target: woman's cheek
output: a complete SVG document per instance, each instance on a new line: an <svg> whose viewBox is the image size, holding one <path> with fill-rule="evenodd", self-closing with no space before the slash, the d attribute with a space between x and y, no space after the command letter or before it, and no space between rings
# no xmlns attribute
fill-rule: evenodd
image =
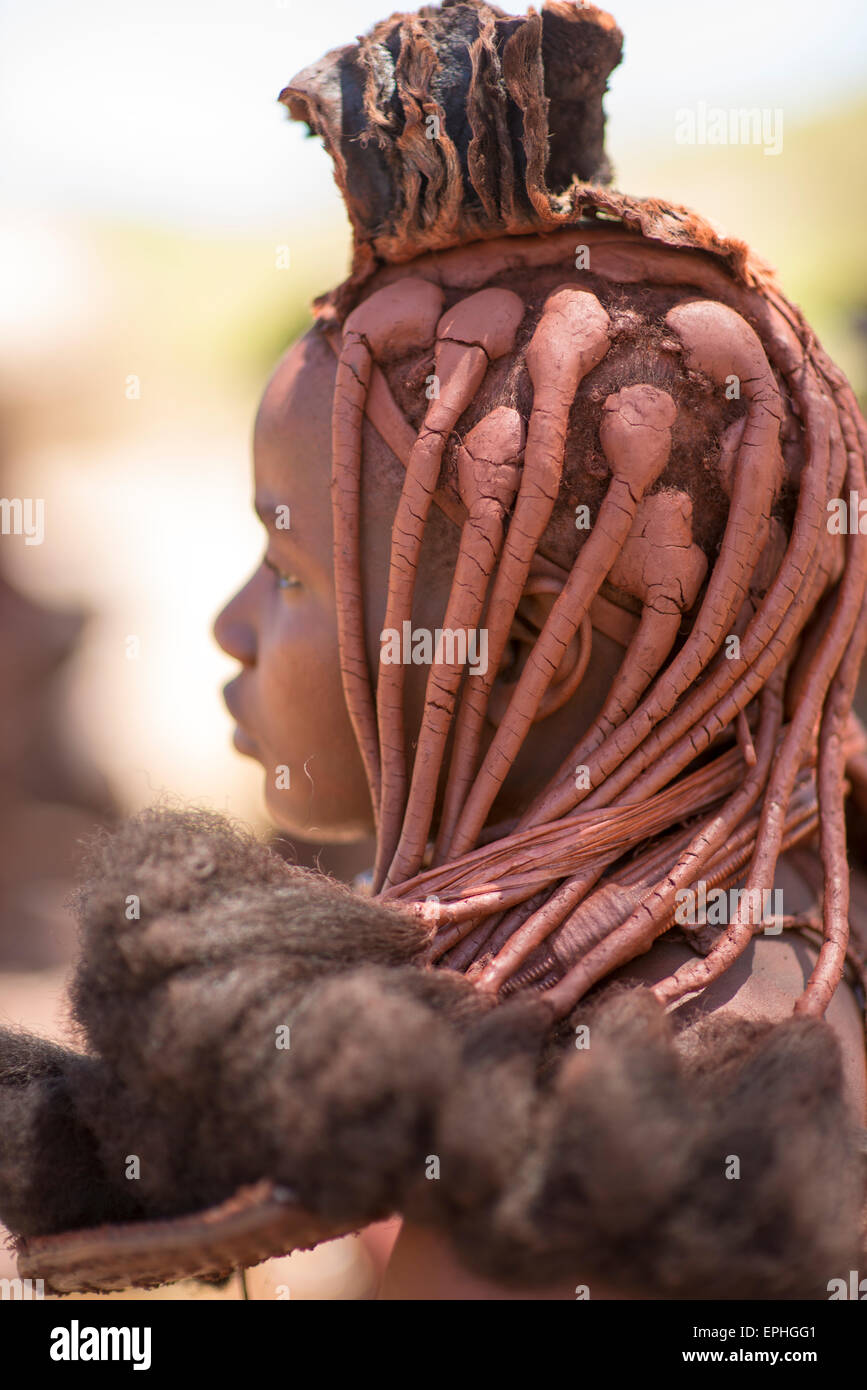
<svg viewBox="0 0 867 1390"><path fill-rule="evenodd" d="M319 753L335 711L335 697L343 704L336 655L323 650L321 611L311 599L296 599L292 607L278 600L278 610L269 625L267 646L260 654L259 678L263 721L271 751L280 754L282 762L290 759L299 765L310 756Z"/></svg>
<svg viewBox="0 0 867 1390"><path fill-rule="evenodd" d="M333 614L312 599L296 602L270 629L267 649L260 653L260 689L265 740L261 751L266 779L266 802L273 817L283 828L302 833L316 827L317 835L365 835L370 829L369 796L362 764L344 700L338 660L336 625Z"/></svg>

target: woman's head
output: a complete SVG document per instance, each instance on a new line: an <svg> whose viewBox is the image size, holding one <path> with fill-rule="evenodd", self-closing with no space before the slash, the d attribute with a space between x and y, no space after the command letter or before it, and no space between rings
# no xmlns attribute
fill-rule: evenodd
<svg viewBox="0 0 867 1390"><path fill-rule="evenodd" d="M334 569L331 487L331 426L337 359L324 334L314 328L279 361L263 393L254 431L254 504L263 528L263 559L252 576L220 613L214 629L220 645L243 666L226 688L225 699L236 722L235 747L263 763L265 802L276 825L299 834L314 829L321 840L353 839L374 833L374 817L364 767L346 705L340 673ZM405 469L371 424L365 423L362 489L362 555L365 639L370 670L377 668L386 602L391 532ZM575 721L574 704L579 699L591 716L616 668L620 644L601 633L596 642L594 669L569 705L568 683L582 644L573 643L554 691L567 686L562 709L542 722L496 814L516 816L564 757ZM459 546L460 526L437 507L432 512L421 556L412 620L415 631L434 630L441 624ZM504 708L551 597L543 593L526 599L492 698L494 716ZM406 754L411 764L414 727L420 718L429 666L409 664L406 671L409 713ZM423 376L420 385L403 382L403 396L425 401Z"/></svg>
<svg viewBox="0 0 867 1390"><path fill-rule="evenodd" d="M495 990L540 983L558 1012L649 945L671 922L675 894L701 876L731 884L749 863L748 888L770 887L779 851L812 833L818 820L812 762L824 811L827 873L845 873L842 803L848 710L863 643L864 545L827 527L826 500L863 483L863 425L846 382L743 244L723 240L695 215L567 179L547 140L548 111L578 99L574 72L558 64L552 28L578 35L578 67L592 26L611 37L608 17L557 3L521 21L476 2L394 19L294 80L284 99L327 140L353 218L357 250L352 278L319 305L319 329L292 352L270 385L257 428L256 467L268 513L289 469L299 476L290 532L275 536L269 564L220 620L222 642L248 664L229 700L252 729L286 825L315 803L318 759L325 824L350 834L371 807L377 831L376 890L413 902L438 931L435 952L460 967L487 953L482 983ZM744 910L721 936L708 959L656 989L666 1001L710 981L747 945L758 923ZM845 900L828 897L828 946L806 996L820 1012L841 961L832 940L845 921ZM455 86L442 87L470 20L479 27L465 88L466 149L456 134ZM297 506L310 517L311 593L294 577ZM302 753L309 775L279 800L282 747ZM393 190L384 230L381 180ZM327 752L298 747L325 738Z"/></svg>
<svg viewBox="0 0 867 1390"><path fill-rule="evenodd" d="M242 663L242 673L227 685L224 698L237 722L235 743L240 752L259 758L265 771L265 798L275 823L296 832L315 825L322 838L348 838L370 833L372 819L364 771L344 701L338 661L330 514L330 429L334 358L323 339L311 332L283 357L267 385L257 417L254 436L254 503L265 533L264 556L255 573L219 616L214 630L222 648Z"/></svg>

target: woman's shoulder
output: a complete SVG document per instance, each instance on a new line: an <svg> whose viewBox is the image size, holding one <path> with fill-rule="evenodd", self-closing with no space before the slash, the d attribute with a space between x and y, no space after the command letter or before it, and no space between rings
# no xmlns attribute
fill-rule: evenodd
<svg viewBox="0 0 867 1390"><path fill-rule="evenodd" d="M676 1007L678 1029L688 1028L710 1014L775 1022L788 1018L807 984L818 957L819 935L788 928L758 933L732 967L706 989ZM867 1124L867 1061L864 998L852 971L847 971L826 1012L826 1020L840 1043L846 1089L859 1123ZM677 970L679 966L696 957L690 945L668 935L658 940L650 950L617 973L620 977L653 984ZM815 909L812 888L805 878L802 862L784 857L778 866L777 885L782 895L785 914L795 916ZM860 894L853 894L852 913L863 913ZM862 922L859 916L857 935L863 940Z"/></svg>

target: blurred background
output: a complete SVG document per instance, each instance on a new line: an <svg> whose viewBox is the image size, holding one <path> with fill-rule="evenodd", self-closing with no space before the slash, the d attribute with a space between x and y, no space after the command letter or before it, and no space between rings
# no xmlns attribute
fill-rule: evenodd
<svg viewBox="0 0 867 1390"><path fill-rule="evenodd" d="M166 791L238 816L266 832L258 766L234 753L219 688L235 669L209 636L214 615L258 561L262 541L250 507L250 433L258 397L276 357L309 325L309 301L346 275L350 234L322 147L289 122L276 96L298 69L368 28L390 9L379 0L149 0L147 7L124 0L0 0L0 495L45 499L45 541L29 546L21 535L0 535L0 1018L63 1036L62 988L75 937L64 907L82 835ZM867 258L864 253L867 10L855 1L731 0L724 6L687 0L611 0L627 43L605 104L616 187L694 206L724 231L747 240L770 263L864 400L867 389ZM757 107L781 115L781 148L677 142L679 111ZM322 866L350 875L368 861L365 846L348 853L323 852ZM311 863L321 846L299 844L285 851Z"/></svg>

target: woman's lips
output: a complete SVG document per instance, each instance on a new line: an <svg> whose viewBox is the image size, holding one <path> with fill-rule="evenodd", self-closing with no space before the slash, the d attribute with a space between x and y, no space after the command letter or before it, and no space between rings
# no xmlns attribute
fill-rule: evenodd
<svg viewBox="0 0 867 1390"><path fill-rule="evenodd" d="M258 746L241 721L239 694L237 687L241 677L237 677L222 688L224 702L230 714L236 720L236 727L233 734L233 743L237 751L247 756L258 757Z"/></svg>

